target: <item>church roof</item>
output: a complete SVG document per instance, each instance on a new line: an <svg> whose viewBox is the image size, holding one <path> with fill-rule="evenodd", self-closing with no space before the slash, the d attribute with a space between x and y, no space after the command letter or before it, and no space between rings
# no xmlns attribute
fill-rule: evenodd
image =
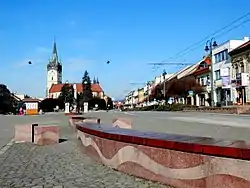
<svg viewBox="0 0 250 188"><path fill-rule="evenodd" d="M51 89L50 87L49 93L52 93L61 92L61 88L62 88L64 84L52 84ZM100 85L96 83L97 84L92 84L91 87L92 92L96 92L98 93L103 92L103 90ZM76 83L76 88L77 92L81 92L83 91L82 84L80 83ZM72 85L74 84L69 84Z"/></svg>

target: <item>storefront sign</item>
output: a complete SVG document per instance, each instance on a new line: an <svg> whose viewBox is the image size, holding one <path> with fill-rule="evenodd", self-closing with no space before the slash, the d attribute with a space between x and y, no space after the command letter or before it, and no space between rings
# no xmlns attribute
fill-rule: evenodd
<svg viewBox="0 0 250 188"><path fill-rule="evenodd" d="M227 66L227 68L222 68L220 71L221 77L225 77L230 75L230 70Z"/></svg>

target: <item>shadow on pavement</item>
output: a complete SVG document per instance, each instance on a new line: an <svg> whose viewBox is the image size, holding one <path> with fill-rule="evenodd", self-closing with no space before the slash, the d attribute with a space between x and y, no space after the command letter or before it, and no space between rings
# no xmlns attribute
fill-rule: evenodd
<svg viewBox="0 0 250 188"><path fill-rule="evenodd" d="M62 143L68 140L69 139L61 138L59 139L59 143Z"/></svg>

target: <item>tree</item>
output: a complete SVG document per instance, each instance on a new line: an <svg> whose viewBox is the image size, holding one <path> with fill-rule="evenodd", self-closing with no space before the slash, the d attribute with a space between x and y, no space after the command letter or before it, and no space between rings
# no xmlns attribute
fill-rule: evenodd
<svg viewBox="0 0 250 188"><path fill-rule="evenodd" d="M15 108L14 109L15 104L15 100L11 93L7 87L6 85L2 84L0 84L0 114L6 114L10 112L14 112Z"/></svg>
<svg viewBox="0 0 250 188"><path fill-rule="evenodd" d="M156 85L152 91L149 97L150 102L151 101L155 99L158 100L162 100L163 99L162 86L160 85Z"/></svg>
<svg viewBox="0 0 250 188"><path fill-rule="evenodd" d="M64 107L64 102L58 98L59 99L48 98L44 99L44 100L40 102L39 107L39 108L43 110L43 112L53 112L57 105L58 107L59 105L59 109L64 109L65 105Z"/></svg>
<svg viewBox="0 0 250 188"><path fill-rule="evenodd" d="M82 88L83 90L81 96L80 95L81 101L81 105L82 107L84 102L88 102L93 98L91 86L92 84L91 85L91 81L88 71L87 73L87 69L84 73L84 75L82 79Z"/></svg>
<svg viewBox="0 0 250 188"><path fill-rule="evenodd" d="M107 109L110 109L108 110L113 109L113 102L111 98L109 96L107 99Z"/></svg>
<svg viewBox="0 0 250 188"><path fill-rule="evenodd" d="M70 103L68 104L73 105L74 101L74 90L72 85L68 84L64 84L62 88L61 87L61 92L58 98L60 100L64 102L65 103Z"/></svg>
<svg viewBox="0 0 250 188"><path fill-rule="evenodd" d="M165 93L166 91L166 98L173 97L187 97L188 93L188 91L192 91L196 94L197 94L203 91L203 87L197 82L194 76L190 75L191 76L184 77L180 79L173 79L167 82L165 89L166 87Z"/></svg>

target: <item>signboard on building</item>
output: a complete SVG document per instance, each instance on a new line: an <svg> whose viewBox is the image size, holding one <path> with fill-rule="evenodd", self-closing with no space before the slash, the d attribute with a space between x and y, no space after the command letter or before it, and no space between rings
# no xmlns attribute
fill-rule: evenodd
<svg viewBox="0 0 250 188"><path fill-rule="evenodd" d="M225 77L230 76L230 68L221 68L220 73L221 77Z"/></svg>
<svg viewBox="0 0 250 188"><path fill-rule="evenodd" d="M228 88L230 86L231 82L230 77L228 76L223 76L221 77L222 81L222 88Z"/></svg>

